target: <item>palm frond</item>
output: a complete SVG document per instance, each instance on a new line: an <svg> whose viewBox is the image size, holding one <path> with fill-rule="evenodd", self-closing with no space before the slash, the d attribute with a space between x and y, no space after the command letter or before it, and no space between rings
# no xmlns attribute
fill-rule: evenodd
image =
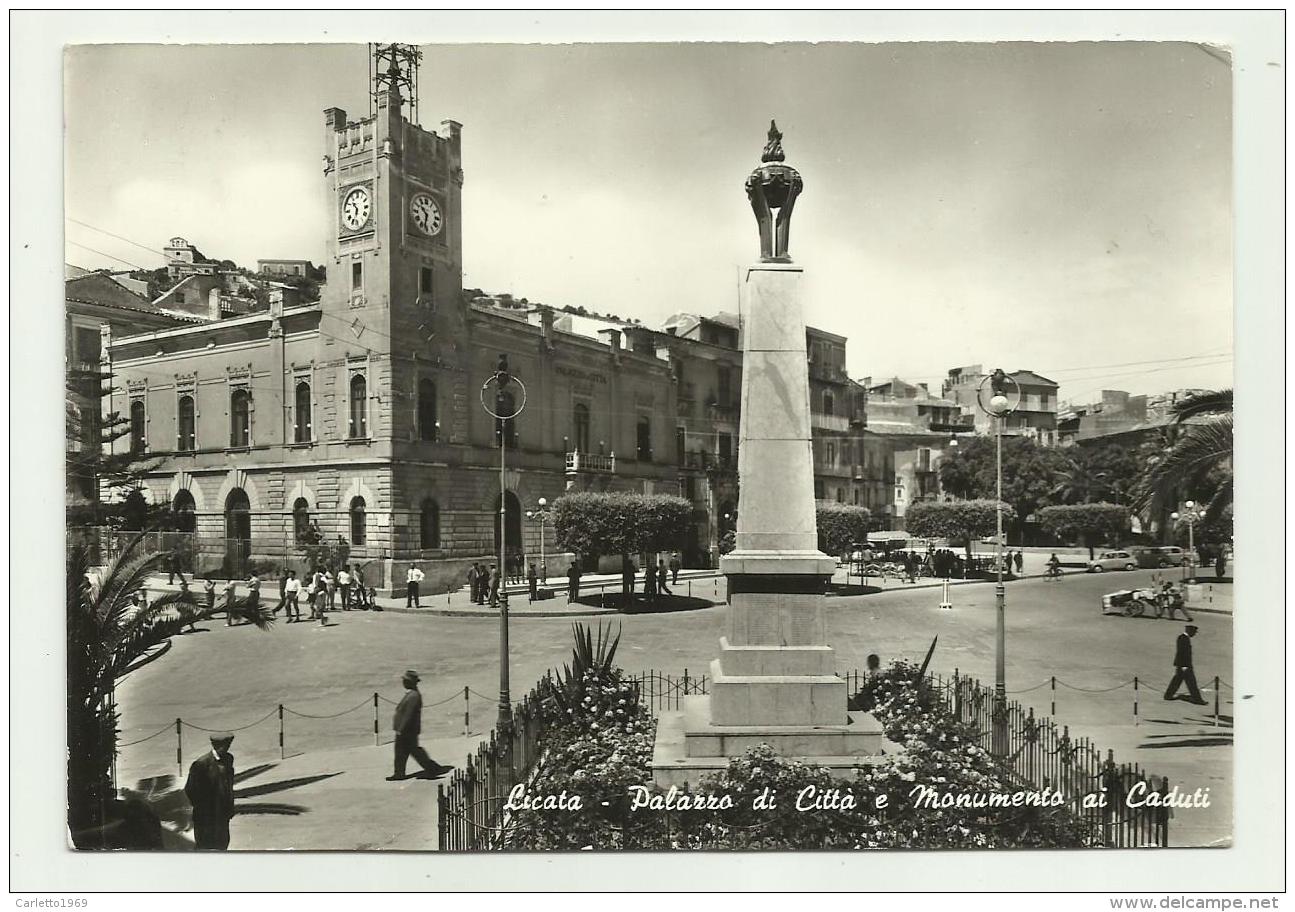
<svg viewBox="0 0 1295 912"><path fill-rule="evenodd" d="M1214 415L1226 413L1230 415L1233 411L1233 390L1228 388L1223 390L1206 392L1188 398L1177 404L1174 408L1174 419L1178 422L1182 422L1190 418L1207 415Z"/></svg>
<svg viewBox="0 0 1295 912"><path fill-rule="evenodd" d="M1233 420L1231 416L1219 415L1201 423L1187 426L1167 454L1148 470L1137 493L1136 504L1140 508L1155 504L1174 502L1180 492L1192 493L1192 489L1202 485L1207 475L1221 467L1229 469L1234 449Z"/></svg>

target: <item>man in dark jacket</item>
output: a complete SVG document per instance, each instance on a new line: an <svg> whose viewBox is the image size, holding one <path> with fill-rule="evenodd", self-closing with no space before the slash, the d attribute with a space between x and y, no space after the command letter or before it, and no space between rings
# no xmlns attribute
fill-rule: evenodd
<svg viewBox="0 0 1295 912"><path fill-rule="evenodd" d="M1176 700L1176 692L1181 684L1185 683L1188 689L1188 702L1200 705L1206 704L1200 693L1194 672L1191 639L1199 631L1195 625L1187 625L1183 634L1178 635L1174 660L1175 673L1164 695L1165 700Z"/></svg>
<svg viewBox="0 0 1295 912"><path fill-rule="evenodd" d="M568 584L568 604L578 600L580 592L580 583L581 575L580 568L574 560L570 565L567 572Z"/></svg>
<svg viewBox="0 0 1295 912"><path fill-rule="evenodd" d="M428 774L430 778L436 778L451 770L453 766L442 765L432 760L418 742L421 726L422 699L417 686L420 679L415 671L407 670L401 679L407 691L395 710L393 724L395 733L394 752L395 758L394 775L387 777L387 781L399 781L405 779L407 760L411 755Z"/></svg>
<svg viewBox="0 0 1295 912"><path fill-rule="evenodd" d="M234 757L228 752L234 738L231 733L217 733L211 735L212 750L196 760L191 764L184 791L191 804L196 849L227 850L230 840L229 821L235 813L233 786L234 780Z"/></svg>

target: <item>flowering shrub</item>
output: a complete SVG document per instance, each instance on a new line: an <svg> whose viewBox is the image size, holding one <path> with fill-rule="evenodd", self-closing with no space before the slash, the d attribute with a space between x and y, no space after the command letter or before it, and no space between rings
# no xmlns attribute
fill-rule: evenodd
<svg viewBox="0 0 1295 912"><path fill-rule="evenodd" d="M526 791L530 796L579 795L580 808L528 807L512 812L510 847L537 849L771 849L1076 847L1085 844L1079 822L1062 807L916 807L912 791L921 784L941 794L1010 794L1019 790L977 740L976 730L955 720L939 696L925 687L915 666L901 662L866 680L855 707L872 712L903 751L860 770L854 779L834 778L828 770L777 756L766 744L730 760L727 768L672 796L653 785L651 767L656 725L617 668L586 670L580 709L574 708L545 735L545 758ZM689 807L688 796L725 796L730 799L725 807ZM648 796L672 803L663 808L631 807L633 795L642 801Z"/></svg>

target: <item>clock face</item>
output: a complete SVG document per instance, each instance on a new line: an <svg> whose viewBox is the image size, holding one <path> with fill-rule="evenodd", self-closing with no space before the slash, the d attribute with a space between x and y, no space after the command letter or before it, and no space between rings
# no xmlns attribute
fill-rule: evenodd
<svg viewBox="0 0 1295 912"><path fill-rule="evenodd" d="M350 190L345 196L342 207L342 223L345 228L352 231L359 230L368 223L371 213L371 200L367 188L361 186Z"/></svg>
<svg viewBox="0 0 1295 912"><path fill-rule="evenodd" d="M412 220L420 231L430 236L434 236L439 233L443 225L443 216L440 208L434 198L425 193L417 193L410 201L410 212Z"/></svg>

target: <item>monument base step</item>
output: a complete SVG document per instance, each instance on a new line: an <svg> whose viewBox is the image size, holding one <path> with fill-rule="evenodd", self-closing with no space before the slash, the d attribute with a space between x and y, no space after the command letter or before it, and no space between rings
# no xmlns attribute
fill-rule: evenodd
<svg viewBox="0 0 1295 912"><path fill-rule="evenodd" d="M868 713L850 713L851 724L836 726L715 726L709 724L709 704L707 695L694 695L685 699L684 709L660 713L652 763L654 782L660 787L696 785L705 777L727 769L730 759L759 744L769 744L781 758L827 769L836 778L853 778L856 772L901 752L901 747L885 738L879 723ZM697 755L693 752L717 750L717 743L724 752L713 755ZM855 753L837 753L839 748Z"/></svg>

